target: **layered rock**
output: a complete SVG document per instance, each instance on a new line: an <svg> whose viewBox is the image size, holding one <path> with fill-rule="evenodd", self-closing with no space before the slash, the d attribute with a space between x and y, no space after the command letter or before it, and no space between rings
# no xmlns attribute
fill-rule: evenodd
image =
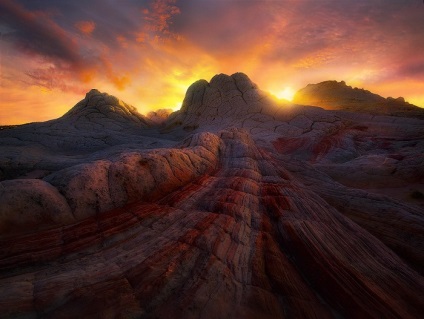
<svg viewBox="0 0 424 319"><path fill-rule="evenodd" d="M201 133L191 137L187 142L187 148L182 149L173 149L155 150L147 152L126 152L114 160L100 160L85 164L76 165L56 172L49 175L42 180L29 179L11 180L0 182L0 238L14 234L51 227L53 223L64 225L119 207L131 202L148 198L152 200L161 194L169 192L188 183L192 180L216 168L220 142L218 137L209 133Z"/></svg>
<svg viewBox="0 0 424 319"><path fill-rule="evenodd" d="M3 224L0 246L0 313L11 318L27 317L220 318L420 318L424 310L422 300L424 265L424 205L420 199L406 196L413 186L416 193L424 192L424 126L422 120L338 111L327 111L317 107L275 103L243 74L219 75L208 81L198 81L189 88L181 110L172 114L163 127L120 132L131 139L137 131L145 142L106 147L99 151L79 155L81 161L53 171L38 179L7 180L0 183L0 217ZM397 194L388 196L389 189L395 189Z"/></svg>

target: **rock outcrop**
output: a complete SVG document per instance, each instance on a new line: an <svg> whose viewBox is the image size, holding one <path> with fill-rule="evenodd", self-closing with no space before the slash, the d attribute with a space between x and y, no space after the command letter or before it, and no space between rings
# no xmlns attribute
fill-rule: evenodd
<svg viewBox="0 0 424 319"><path fill-rule="evenodd" d="M414 117L424 119L424 109L420 108L405 101L403 97L393 98L392 97L384 98L367 90L347 86L344 81L339 82L335 81L325 81L317 84L309 84L304 88L298 91L295 95L293 101L298 104L313 105L322 107L331 110L344 110L356 112L364 112L373 114L399 116Z"/></svg>
<svg viewBox="0 0 424 319"><path fill-rule="evenodd" d="M168 128L173 128L181 125L185 131L190 131L202 126L204 128L213 129L227 127L238 121L260 114L265 110L271 114L275 106L273 101L266 93L262 91L243 73L237 73L230 76L224 74L220 74L213 77L209 83L205 80L200 80L191 85L188 89L180 110L171 114L167 121Z"/></svg>
<svg viewBox="0 0 424 319"><path fill-rule="evenodd" d="M112 96L94 89L86 94L86 97L60 118L46 122L26 124L7 129L0 130L0 180L16 178L41 178L52 172L75 165L111 157L127 149L134 149L138 150L153 148L168 147L174 144L173 137L164 137L158 132L158 128L152 127L153 122L137 112L135 108Z"/></svg>
<svg viewBox="0 0 424 319"><path fill-rule="evenodd" d="M59 318L232 318L420 318L424 310L422 299L424 288L424 204L420 197L410 195L424 192L424 120L340 111L328 111L321 108L287 103L277 105L242 73L231 75L218 75L210 81L198 81L189 88L181 110L172 114L163 126L148 128L142 127L119 131L131 141L119 146L115 144L93 152L73 153L78 160L38 176L26 175L24 179L8 179L0 182L0 313L7 318L40 317ZM15 143L9 136L18 136L25 150L32 144L18 127L0 131L0 141ZM29 165L33 158L17 153L19 146L15 145L16 153L9 153L10 157L20 158L23 165ZM71 111L61 120L71 122L76 117ZM3 175L11 174L1 160ZM42 161L48 162L48 155L41 154ZM133 124L132 116L123 123Z"/></svg>
<svg viewBox="0 0 424 319"><path fill-rule="evenodd" d="M94 127L98 129L108 128L125 129L129 126L135 125L137 127L148 127L148 119L139 113L137 111L133 106L129 105L115 97L98 91L97 89L93 89L87 93L85 98L74 106L74 107L59 119L59 121L69 124L75 124L76 128L81 129L92 129Z"/></svg>
<svg viewBox="0 0 424 319"><path fill-rule="evenodd" d="M168 118L173 111L171 110L173 109L160 109L158 110L149 112L146 116L153 124L161 124L165 123Z"/></svg>

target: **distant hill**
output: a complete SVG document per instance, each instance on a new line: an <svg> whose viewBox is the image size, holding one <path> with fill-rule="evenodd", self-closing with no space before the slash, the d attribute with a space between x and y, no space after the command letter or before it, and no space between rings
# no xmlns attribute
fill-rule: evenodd
<svg viewBox="0 0 424 319"><path fill-rule="evenodd" d="M325 81L315 84L309 84L304 88L297 92L293 100L294 103L301 104L319 106L325 109L334 110L342 110L358 112L364 112L373 114L424 118L424 109L409 103L405 101L403 97L394 98L390 97L386 98L366 90L346 85L345 81Z"/></svg>

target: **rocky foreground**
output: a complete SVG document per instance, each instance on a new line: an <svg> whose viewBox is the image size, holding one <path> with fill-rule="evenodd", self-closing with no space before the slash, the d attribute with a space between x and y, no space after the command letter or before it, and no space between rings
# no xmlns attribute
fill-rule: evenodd
<svg viewBox="0 0 424 319"><path fill-rule="evenodd" d="M139 114L130 106L109 95L93 90L61 119L0 130L0 315L6 318L370 318L420 318L424 312L424 199L424 120L401 116L387 116L355 112L325 110L321 108L274 101L243 74L217 75L209 82L200 80L189 88L181 110L172 114L161 124Z"/></svg>

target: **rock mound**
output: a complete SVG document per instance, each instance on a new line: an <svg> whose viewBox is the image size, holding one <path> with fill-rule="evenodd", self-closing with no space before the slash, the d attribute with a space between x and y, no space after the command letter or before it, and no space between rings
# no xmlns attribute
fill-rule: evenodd
<svg viewBox="0 0 424 319"><path fill-rule="evenodd" d="M41 312L47 317L65 317L71 313L79 317L216 318L285 318L288 312L295 318L347 318L419 318L423 309L420 293L424 287L423 278L393 251L403 252L409 262L418 263L422 256L420 235L423 230L423 217L419 210L399 204L392 200L347 190L299 161L292 162L260 147L254 136L243 130L234 128L220 131L218 135L196 134L184 142L181 150L169 150L144 156L132 155L115 164L105 163L86 169L79 175L65 173L65 187L58 185L56 176L48 180L58 186L76 209L74 214L78 221L73 224L0 241L1 246L8 248L0 253L1 312L8 317L30 317ZM96 214L91 208L109 203L108 192L120 199L132 196L141 200L125 207ZM108 186L120 188L118 192L102 184L107 177L112 178ZM82 194L75 196L82 186Z"/></svg>
<svg viewBox="0 0 424 319"><path fill-rule="evenodd" d="M171 110L173 109L158 109L158 110L147 113L146 117L154 124L158 125L165 123L168 118L173 111Z"/></svg>
<svg viewBox="0 0 424 319"><path fill-rule="evenodd" d="M245 74L217 75L209 82L201 79L189 88L181 110L170 115L165 124L146 128L130 107L94 90L82 102L59 120L0 130L0 173L12 177L0 183L0 312L6 318L42 317L51 318L120 318L421 318L424 311L422 296L424 289L424 202L420 196L424 191L424 121L419 119L330 110L287 103L278 104L261 91ZM358 95L379 104L380 97L360 91ZM24 167L31 170L24 178L16 179L14 172ZM332 87L351 91L345 84L328 83Z"/></svg>
<svg viewBox="0 0 424 319"><path fill-rule="evenodd" d="M52 173L42 180L34 179L7 180L0 183L0 237L50 227L54 224L68 224L124 205L142 199L152 199L160 197L215 169L220 145L220 138L210 133L199 133L184 141L185 149L174 149L154 150L146 152L135 152L127 151L114 159L104 159L77 165Z"/></svg>
<svg viewBox="0 0 424 319"><path fill-rule="evenodd" d="M49 173L67 167L86 162L87 158L81 157L81 154L88 154L92 161L109 155L92 155L105 149L107 153L115 153L111 148L122 149L134 148L138 149L157 148L163 145L169 146L169 142L165 141L153 126L153 122L137 112L136 109L115 97L94 89L86 94L85 98L78 103L64 115L59 118L45 122L20 125L0 130L0 180L22 177L44 177Z"/></svg>
<svg viewBox="0 0 424 319"><path fill-rule="evenodd" d="M245 118L254 114L261 113L264 109L272 113L275 103L268 94L262 91L243 73L236 73L230 76L225 74L220 74L213 77L209 83L205 80L200 80L191 85L188 89L182 105L181 109L170 116L167 122L168 127L173 127L181 125L187 130L196 128L200 125L208 126L212 125L216 127L225 127L236 121L240 122Z"/></svg>
<svg viewBox="0 0 424 319"><path fill-rule="evenodd" d="M94 124L102 126L112 125L114 127L118 126L127 127L130 125L141 127L147 127L149 124L149 120L138 112L134 107L113 96L106 93L100 93L97 89L93 89L86 94L85 98L78 103L69 111L58 120L65 121L71 124L75 124L80 128L88 128Z"/></svg>
<svg viewBox="0 0 424 319"><path fill-rule="evenodd" d="M389 97L387 99L370 91L349 86L343 81L326 81L316 84L309 84L304 88L298 91L295 95L293 101L298 104L313 105L322 107L331 110L337 110L358 111L376 114L413 117L424 118L424 110L405 101L403 97L395 98Z"/></svg>

